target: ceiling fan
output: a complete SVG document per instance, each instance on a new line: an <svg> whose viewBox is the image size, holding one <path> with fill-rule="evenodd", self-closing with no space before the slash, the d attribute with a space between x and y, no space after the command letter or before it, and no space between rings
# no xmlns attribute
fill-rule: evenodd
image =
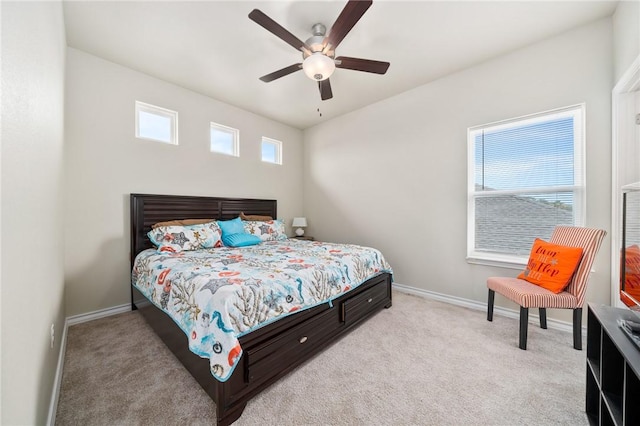
<svg viewBox="0 0 640 426"><path fill-rule="evenodd" d="M321 99L326 100L333 97L329 78L336 68L347 69L379 74L385 74L391 63L386 62L341 56L335 58L335 50L341 42L371 5L372 1L349 0L328 33L326 35L326 28L323 24L318 23L312 26L312 36L303 42L260 10L254 9L248 16L252 20L298 50L302 52L303 62L297 63L260 77L263 82L269 82L303 69L307 76L318 83Z"/></svg>

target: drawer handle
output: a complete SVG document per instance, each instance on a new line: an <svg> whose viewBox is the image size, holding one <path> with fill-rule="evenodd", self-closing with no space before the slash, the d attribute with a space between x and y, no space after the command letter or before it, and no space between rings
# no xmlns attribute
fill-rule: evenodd
<svg viewBox="0 0 640 426"><path fill-rule="evenodd" d="M306 342L308 338L306 337L308 336L304 336L299 339L299 343L302 344Z"/></svg>
<svg viewBox="0 0 640 426"><path fill-rule="evenodd" d="M370 303L372 302L373 298L369 298L367 302Z"/></svg>

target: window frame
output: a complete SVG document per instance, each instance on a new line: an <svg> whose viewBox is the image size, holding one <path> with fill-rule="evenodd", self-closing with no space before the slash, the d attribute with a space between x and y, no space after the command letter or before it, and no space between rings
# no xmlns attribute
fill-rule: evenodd
<svg viewBox="0 0 640 426"><path fill-rule="evenodd" d="M178 136L178 112L165 108L139 101L135 100L135 137L138 139L154 141L170 145L179 145ZM161 139L140 135L140 111L169 119L170 125L170 140L168 141Z"/></svg>
<svg viewBox="0 0 640 426"><path fill-rule="evenodd" d="M468 263L479 264L517 269L521 269L528 262L528 255L522 255L488 252L476 249L475 244L476 223L475 212L475 200L479 197L548 192L573 192L573 204L572 209L574 226L584 226L585 222L586 202L586 169L585 165L586 133L586 105L583 103L560 108L494 122L468 128L467 133L467 171L468 175L467 198L467 254L466 259ZM538 122L549 121L563 116L570 116L574 117L573 170L574 181L573 185L564 185L540 187L512 190L476 191L475 186L475 135L480 131L489 129L496 130L528 125Z"/></svg>
<svg viewBox="0 0 640 426"><path fill-rule="evenodd" d="M272 138L264 137L263 135L261 142L261 161L265 163L271 164L282 165L282 159L283 143L280 141ZM276 157L275 161L271 161L265 160L263 154L262 155L264 144L269 144L274 145L276 149Z"/></svg>
<svg viewBox="0 0 640 426"><path fill-rule="evenodd" d="M210 122L209 143L209 150L211 153L225 155L235 157L240 157L240 150L239 129L213 122ZM218 131L233 135L232 136L233 140L232 153L223 152L214 150L211 141L214 131Z"/></svg>

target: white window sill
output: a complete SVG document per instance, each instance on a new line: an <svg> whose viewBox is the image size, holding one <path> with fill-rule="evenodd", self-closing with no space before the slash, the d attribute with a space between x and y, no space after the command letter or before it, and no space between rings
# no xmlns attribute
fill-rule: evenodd
<svg viewBox="0 0 640 426"><path fill-rule="evenodd" d="M487 266L498 267L509 269L519 270L522 271L527 264L529 258L521 258L505 257L503 258L498 256L489 258L487 257L479 258L481 257L476 257L468 256L466 259L467 263Z"/></svg>

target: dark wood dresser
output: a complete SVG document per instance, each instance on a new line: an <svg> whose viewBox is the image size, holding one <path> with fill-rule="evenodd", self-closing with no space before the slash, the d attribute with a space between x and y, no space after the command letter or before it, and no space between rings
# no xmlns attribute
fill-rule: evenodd
<svg viewBox="0 0 640 426"><path fill-rule="evenodd" d="M588 331L587 342L586 381L586 412L590 425L640 425L640 350L621 329L617 322L618 319L629 319L638 322L638 317L629 310L600 305L588 304L587 327Z"/></svg>

